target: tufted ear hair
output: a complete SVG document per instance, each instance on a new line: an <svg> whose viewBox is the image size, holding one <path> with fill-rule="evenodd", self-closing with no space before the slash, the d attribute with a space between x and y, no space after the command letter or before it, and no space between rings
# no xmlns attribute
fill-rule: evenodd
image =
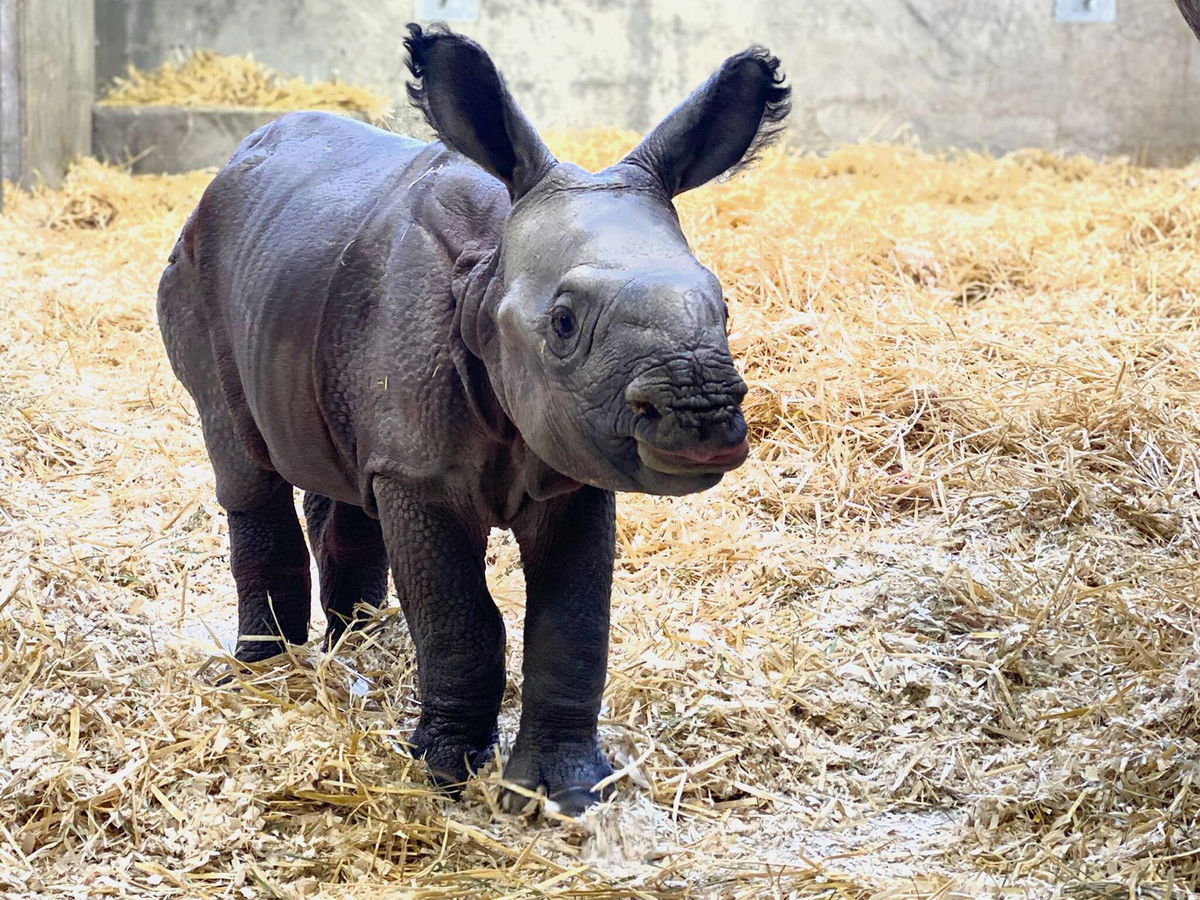
<svg viewBox="0 0 1200 900"><path fill-rule="evenodd" d="M490 57L477 43L438 24L424 30L418 24L409 24L405 46L409 54L408 66L415 80L408 84L408 98L423 114L440 139L448 146L466 156L504 183L514 200L528 192L555 163L553 156L515 103Z"/></svg>
<svg viewBox="0 0 1200 900"><path fill-rule="evenodd" d="M778 59L762 47L752 47L724 61L717 71L676 108L625 158L624 162L639 166L659 178L670 196L687 191L723 174L730 174L750 165L761 151L778 137L790 108L790 88L785 83Z"/></svg>

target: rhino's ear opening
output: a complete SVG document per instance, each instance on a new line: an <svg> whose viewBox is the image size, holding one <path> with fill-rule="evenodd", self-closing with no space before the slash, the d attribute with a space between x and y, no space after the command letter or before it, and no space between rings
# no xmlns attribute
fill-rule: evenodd
<svg viewBox="0 0 1200 900"><path fill-rule="evenodd" d="M512 98L492 60L479 45L439 24L423 30L419 25L409 23L405 46L409 55L408 66L415 79L407 87L409 99L423 114L440 139L448 146L466 156L506 184L514 200L529 191L556 162Z"/></svg>
<svg viewBox="0 0 1200 900"><path fill-rule="evenodd" d="M762 47L752 47L724 61L717 71L674 110L625 158L624 162L639 166L659 178L671 196L697 187L722 174L731 174L753 163L759 153L777 139L790 109L790 88L785 83L778 59Z"/></svg>

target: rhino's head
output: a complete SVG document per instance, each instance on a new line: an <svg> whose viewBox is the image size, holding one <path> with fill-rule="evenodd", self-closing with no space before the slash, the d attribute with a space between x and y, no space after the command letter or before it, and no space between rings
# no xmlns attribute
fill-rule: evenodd
<svg viewBox="0 0 1200 900"><path fill-rule="evenodd" d="M747 390L734 365L726 340L726 308L719 281L693 257L680 227L671 197L747 163L778 129L789 107L778 60L757 47L730 58L619 163L596 174L556 161L512 99L491 60L478 45L454 33L410 27L410 65L418 80L409 91L441 138L505 184L513 200L492 278L478 314L477 347L502 406L528 445L543 461L570 478L609 489L680 495L709 487L747 458L747 431L740 404Z"/></svg>

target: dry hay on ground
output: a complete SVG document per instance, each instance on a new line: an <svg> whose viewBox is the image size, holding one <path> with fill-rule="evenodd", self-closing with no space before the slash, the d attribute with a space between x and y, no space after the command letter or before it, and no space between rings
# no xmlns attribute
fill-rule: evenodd
<svg viewBox="0 0 1200 900"><path fill-rule="evenodd" d="M1200 485L1196 307L1200 273L1200 168L1154 170L1025 152L998 159L859 145L819 159L774 153L754 173L680 198L683 221L700 257L723 277L732 309L732 344L753 389L747 406L755 447L752 461L708 494L677 500L622 496L610 675L602 741L622 769L619 800L574 824L518 820L495 813L493 775L473 783L460 804L435 796L399 748L415 719L412 660L397 616L384 632L333 657L310 651L235 690L213 686L201 622L228 635L234 610L223 527L192 406L168 372L153 319L154 279L206 175L132 178L83 162L62 191L11 196L0 229L5 314L0 321L0 469L0 888L18 896L244 896L779 897L1188 896L1200 879L1200 657L1196 625ZM511 543L493 540L488 573L510 629L510 671L519 673L521 580ZM595 166L629 143L626 135L563 137L564 154ZM519 683L504 700L504 738L511 741Z"/></svg>
<svg viewBox="0 0 1200 900"><path fill-rule="evenodd" d="M205 50L197 50L188 55L168 61L148 73L129 65L125 77L117 77L98 102L104 105L166 105L192 107L256 108L286 110L318 109L361 113L372 121L383 120L391 109L390 98L367 88L337 80L311 83L301 78L284 76L249 56L223 55Z"/></svg>

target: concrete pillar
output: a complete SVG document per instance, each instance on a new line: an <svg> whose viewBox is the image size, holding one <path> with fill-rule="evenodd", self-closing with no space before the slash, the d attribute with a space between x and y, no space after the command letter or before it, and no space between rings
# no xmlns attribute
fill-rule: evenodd
<svg viewBox="0 0 1200 900"><path fill-rule="evenodd" d="M0 0L0 163L4 177L26 187L41 182L56 186L75 155L91 153L91 114L94 84L94 5L92 0Z"/></svg>
<svg viewBox="0 0 1200 900"><path fill-rule="evenodd" d="M4 94L4 64L3 41L0 37L0 213L3 213L4 203L4 179L6 170L4 163L5 151L3 136L3 109L2 105Z"/></svg>

